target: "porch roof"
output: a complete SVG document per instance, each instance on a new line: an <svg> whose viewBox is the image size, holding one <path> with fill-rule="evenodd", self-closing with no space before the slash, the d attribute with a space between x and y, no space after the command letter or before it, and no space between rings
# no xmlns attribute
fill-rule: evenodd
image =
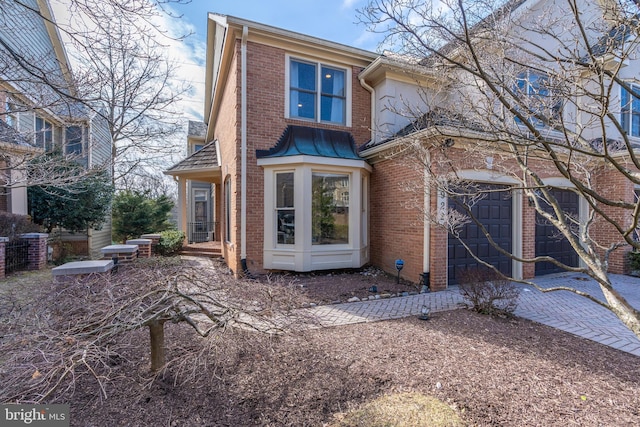
<svg viewBox="0 0 640 427"><path fill-rule="evenodd" d="M364 160L358 155L354 139L349 132L315 128L310 127L289 125L285 130L275 146L267 150L256 150L256 155L257 159L303 155L324 157L357 160Z"/></svg>
<svg viewBox="0 0 640 427"><path fill-rule="evenodd" d="M189 179L211 182L215 182L219 180L219 176L220 166L217 140L207 144L201 149L193 153L164 172L167 175Z"/></svg>

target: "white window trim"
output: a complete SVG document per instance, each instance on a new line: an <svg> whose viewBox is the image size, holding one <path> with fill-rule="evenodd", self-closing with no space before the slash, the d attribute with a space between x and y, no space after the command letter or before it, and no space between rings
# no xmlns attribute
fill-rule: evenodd
<svg viewBox="0 0 640 427"><path fill-rule="evenodd" d="M290 119L319 123L334 124L332 125L352 127L352 83L351 68L342 64L339 64L304 56L285 54L285 118ZM318 72L317 81L318 85L318 93L320 93L321 87L321 75L320 71L322 66L326 66L344 71L345 75L345 122L343 123L321 121L321 109L320 111L321 96L317 96L316 103L317 118L311 119L296 117L291 117L290 112L290 68L292 59L298 61L311 63L316 65Z"/></svg>
<svg viewBox="0 0 640 427"><path fill-rule="evenodd" d="M365 161L352 161L344 159L329 159L314 157L309 164L301 161L305 156L292 156L296 158L259 159L259 163L264 167L264 268L297 271L309 271L342 268L357 268L369 261L367 220L363 227L363 217L368 215L368 206L361 205L368 202L368 196L362 197L362 192L369 190L363 186L363 182L368 185L368 176L371 168ZM349 243L330 245L313 245L311 237L312 177L314 173L335 173L347 175L349 179ZM277 238L275 205L276 173L294 173L294 207L296 216L295 243L291 245L277 244Z"/></svg>
<svg viewBox="0 0 640 427"><path fill-rule="evenodd" d="M620 108L619 121L620 125L622 125L624 114L622 106L623 93L627 91L621 86L619 86L619 104ZM640 135L631 135L632 125L633 120L630 116L630 118L628 125L629 129L623 129L623 130L631 140L640 140ZM634 80L635 81L627 81L626 83L640 91L640 84ZM631 116L633 116L633 110L631 110ZM633 97L633 94L629 93L630 96ZM633 100L630 101L633 103Z"/></svg>

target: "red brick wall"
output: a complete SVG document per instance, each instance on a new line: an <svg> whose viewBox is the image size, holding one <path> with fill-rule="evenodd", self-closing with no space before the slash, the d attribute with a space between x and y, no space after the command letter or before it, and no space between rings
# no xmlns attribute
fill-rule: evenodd
<svg viewBox="0 0 640 427"><path fill-rule="evenodd" d="M622 174L610 168L602 168L594 174L595 188L597 193L601 194L611 200L619 200L634 203L634 186L632 182ZM590 234L591 238L603 246L607 246L614 242L621 242L622 239L620 234L611 223L601 217L597 218ZM627 252L632 248L629 246L624 246L613 251L609 257L609 266L608 271L612 273L623 274L628 271ZM607 206L600 204L599 207L613 221L625 228L631 226L632 220L631 211ZM601 251L600 256L604 255Z"/></svg>
<svg viewBox="0 0 640 427"><path fill-rule="evenodd" d="M251 272L263 272L264 220L264 173L262 168L257 165L256 149L267 149L274 146L288 125L293 124L348 131L353 135L357 145L365 143L370 137L370 94L360 86L356 75L363 69L353 66L351 79L352 91L352 127L330 125L298 120L285 119L285 80L286 50L252 42L247 45L247 201L247 265ZM223 169L223 178L232 177L233 235L232 244L223 244L223 255L233 270L238 272L240 268L240 217L241 139L240 128L241 124L240 61L240 41L237 41L236 54L232 67L232 73L227 83L216 127L216 138L220 140Z"/></svg>
<svg viewBox="0 0 640 427"><path fill-rule="evenodd" d="M413 194L402 189L403 182L422 180L422 175L406 165L402 159L390 159L374 164L371 176L371 190L370 197L371 209L370 232L370 245L371 263L390 273L395 274L395 260L400 258L406 262L400 276L417 284L423 269L423 245L424 237L422 216L418 209L407 207L414 201L422 204L424 199L423 194Z"/></svg>
<svg viewBox="0 0 640 427"><path fill-rule="evenodd" d="M236 54L231 62L229 76L223 89L222 100L215 127L215 138L219 140L220 153L222 169L222 189L226 188L223 184L229 179L231 183L231 199L232 211L230 228L231 232L230 239L226 234L227 227L226 208L226 197L221 190L221 228L222 254L231 269L235 272L239 272L240 258L240 221L239 206L240 200L238 196L240 188L238 184L240 171L240 96L239 65L240 41L236 42Z"/></svg>
<svg viewBox="0 0 640 427"><path fill-rule="evenodd" d="M393 273L393 261L397 258L402 258L406 261L402 276L417 282L422 271L423 242L423 230L417 210L404 207L412 196L401 189L406 186L406 182L421 183L423 178L421 173L415 172L415 163L408 162L402 158L386 159L375 164L371 179L371 263ZM434 290L446 288L448 234L444 229L433 224L430 228L430 256L429 265L431 285ZM451 172L453 166L457 170L482 170L484 165L484 155L472 154L456 147L447 150L446 162L439 154L439 150L432 150L432 172L443 175ZM596 180L602 184L596 190L609 196L627 200L633 200L633 186L620 174L616 175L610 171L594 175ZM530 206L526 198L522 202L522 230L523 258L531 258L535 257L535 209ZM593 238L600 243L609 243L619 238L613 227L601 220L592 228ZM620 273L624 271L627 250L619 249L611 256L609 272ZM559 174L552 164L539 163L531 166L542 178L557 177ZM625 224L630 224L629 212L607 208L608 214ZM516 162L495 158L495 170L502 168L517 172ZM523 278L533 278L535 271L535 264L525 263L523 267ZM431 192L431 211L435 216L437 199L435 187Z"/></svg>

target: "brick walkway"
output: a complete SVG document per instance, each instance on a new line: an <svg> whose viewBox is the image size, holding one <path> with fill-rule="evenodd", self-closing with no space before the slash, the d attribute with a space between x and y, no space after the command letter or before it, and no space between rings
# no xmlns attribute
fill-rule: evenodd
<svg viewBox="0 0 640 427"><path fill-rule="evenodd" d="M604 308L585 298L566 291L543 293L533 288L523 285L518 307L515 312L517 316L535 321L600 343L635 355L640 356L640 340L619 321L616 316ZM422 306L426 305L432 313L456 309L462 300L457 288L445 291L411 296L323 306L305 309L310 316L314 318L319 327L328 327L401 318L420 314ZM579 275L564 273L536 279L536 283L542 287L565 285L587 291L603 300L603 296L595 282ZM621 275L611 275L614 286L634 307L640 309L640 279Z"/></svg>

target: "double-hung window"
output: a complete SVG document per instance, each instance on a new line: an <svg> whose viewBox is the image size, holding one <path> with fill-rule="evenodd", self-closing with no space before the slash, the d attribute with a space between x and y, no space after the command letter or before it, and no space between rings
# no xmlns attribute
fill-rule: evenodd
<svg viewBox="0 0 640 427"><path fill-rule="evenodd" d="M640 92L640 86L635 85L631 85L632 93L624 89L621 90L621 125L624 130L629 136L640 137L640 98L634 95Z"/></svg>
<svg viewBox="0 0 640 427"><path fill-rule="evenodd" d="M312 120L318 122L324 122L342 124L346 124L347 108L347 93L346 70L336 67L314 62L299 60L291 58L289 62L289 109L288 114L290 118L298 118Z"/></svg>
<svg viewBox="0 0 640 427"><path fill-rule="evenodd" d="M547 75L529 70L518 74L516 78L516 94L520 96L518 103L520 106L519 110L522 116L526 117L526 121L538 127L549 126L560 118L562 105L560 98L554 92L551 79ZM520 116L515 118L516 123L521 124L524 122Z"/></svg>
<svg viewBox="0 0 640 427"><path fill-rule="evenodd" d="M36 117L35 122L35 144L37 147L45 149L45 151L51 151L53 148L53 127L52 123L40 117Z"/></svg>
<svg viewBox="0 0 640 427"><path fill-rule="evenodd" d="M276 173L276 214L277 244L295 244L295 217L294 194L294 172L284 172L282 173Z"/></svg>

